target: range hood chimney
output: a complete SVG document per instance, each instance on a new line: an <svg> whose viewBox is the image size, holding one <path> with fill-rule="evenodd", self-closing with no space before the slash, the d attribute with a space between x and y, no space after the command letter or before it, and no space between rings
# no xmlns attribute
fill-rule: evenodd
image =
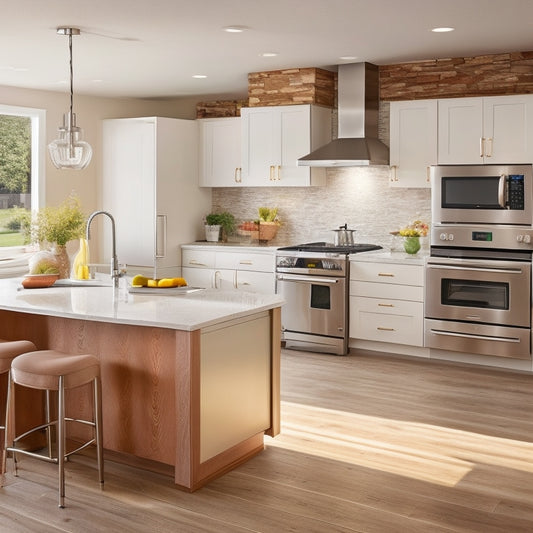
<svg viewBox="0 0 533 533"><path fill-rule="evenodd" d="M379 83L379 72L377 66L369 63L355 63L338 66L338 138L298 160L298 166L331 167L343 167L373 165L389 165L389 148L378 139Z"/></svg>

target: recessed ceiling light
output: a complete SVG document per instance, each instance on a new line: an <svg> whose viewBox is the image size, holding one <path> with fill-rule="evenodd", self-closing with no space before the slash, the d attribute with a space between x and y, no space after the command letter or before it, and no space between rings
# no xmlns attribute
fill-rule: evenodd
<svg viewBox="0 0 533 533"><path fill-rule="evenodd" d="M244 26L232 25L234 26L228 26L223 28L223 31L230 33L241 33L243 32L248 28Z"/></svg>
<svg viewBox="0 0 533 533"><path fill-rule="evenodd" d="M274 52L265 52L260 54L261 57L274 57L278 56L278 53Z"/></svg>
<svg viewBox="0 0 533 533"><path fill-rule="evenodd" d="M338 58L343 61L349 61L356 60L357 58L357 56L342 56Z"/></svg>
<svg viewBox="0 0 533 533"><path fill-rule="evenodd" d="M208 77L205 75L200 74L196 74L196 75L191 76L196 79L204 79Z"/></svg>
<svg viewBox="0 0 533 533"><path fill-rule="evenodd" d="M437 33L442 33L454 31L454 28L450 27L438 27L434 28L430 31Z"/></svg>

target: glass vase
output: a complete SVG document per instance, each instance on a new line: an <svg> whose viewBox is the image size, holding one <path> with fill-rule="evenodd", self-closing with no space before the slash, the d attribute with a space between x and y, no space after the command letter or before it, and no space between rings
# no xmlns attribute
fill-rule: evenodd
<svg viewBox="0 0 533 533"><path fill-rule="evenodd" d="M420 240L419 236L409 236L404 238L404 249L406 253L411 254L415 254L419 251L421 247Z"/></svg>

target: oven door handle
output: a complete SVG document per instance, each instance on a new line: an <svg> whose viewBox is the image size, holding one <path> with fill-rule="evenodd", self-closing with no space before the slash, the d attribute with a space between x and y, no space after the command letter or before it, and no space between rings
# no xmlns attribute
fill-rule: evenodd
<svg viewBox="0 0 533 533"><path fill-rule="evenodd" d="M458 337L479 340L484 340L504 342L511 343L520 343L520 339L513 337L507 337L491 336L451 332L440 330L436 330L432 329L429 331L433 334L443 336Z"/></svg>
<svg viewBox="0 0 533 533"><path fill-rule="evenodd" d="M328 284L330 285L339 283L341 278L327 278L315 276L310 276L306 277L302 276L295 276L293 275L289 277L279 274L277 276L277 280L284 281L304 283L311 284Z"/></svg>
<svg viewBox="0 0 533 533"><path fill-rule="evenodd" d="M450 270L473 271L478 272L501 273L517 274L521 274L524 272L520 267L516 268L508 267L510 268L491 268L480 266L466 266L468 265L461 266L441 264L428 263L428 268L435 269Z"/></svg>

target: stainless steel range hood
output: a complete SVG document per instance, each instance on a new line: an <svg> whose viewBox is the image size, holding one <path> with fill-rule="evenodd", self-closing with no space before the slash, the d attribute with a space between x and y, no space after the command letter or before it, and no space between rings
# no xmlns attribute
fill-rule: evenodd
<svg viewBox="0 0 533 533"><path fill-rule="evenodd" d="M372 165L389 165L389 148L378 139L379 83L379 72L377 66L369 63L356 63L338 66L338 138L298 160L298 166L331 167L342 167Z"/></svg>

